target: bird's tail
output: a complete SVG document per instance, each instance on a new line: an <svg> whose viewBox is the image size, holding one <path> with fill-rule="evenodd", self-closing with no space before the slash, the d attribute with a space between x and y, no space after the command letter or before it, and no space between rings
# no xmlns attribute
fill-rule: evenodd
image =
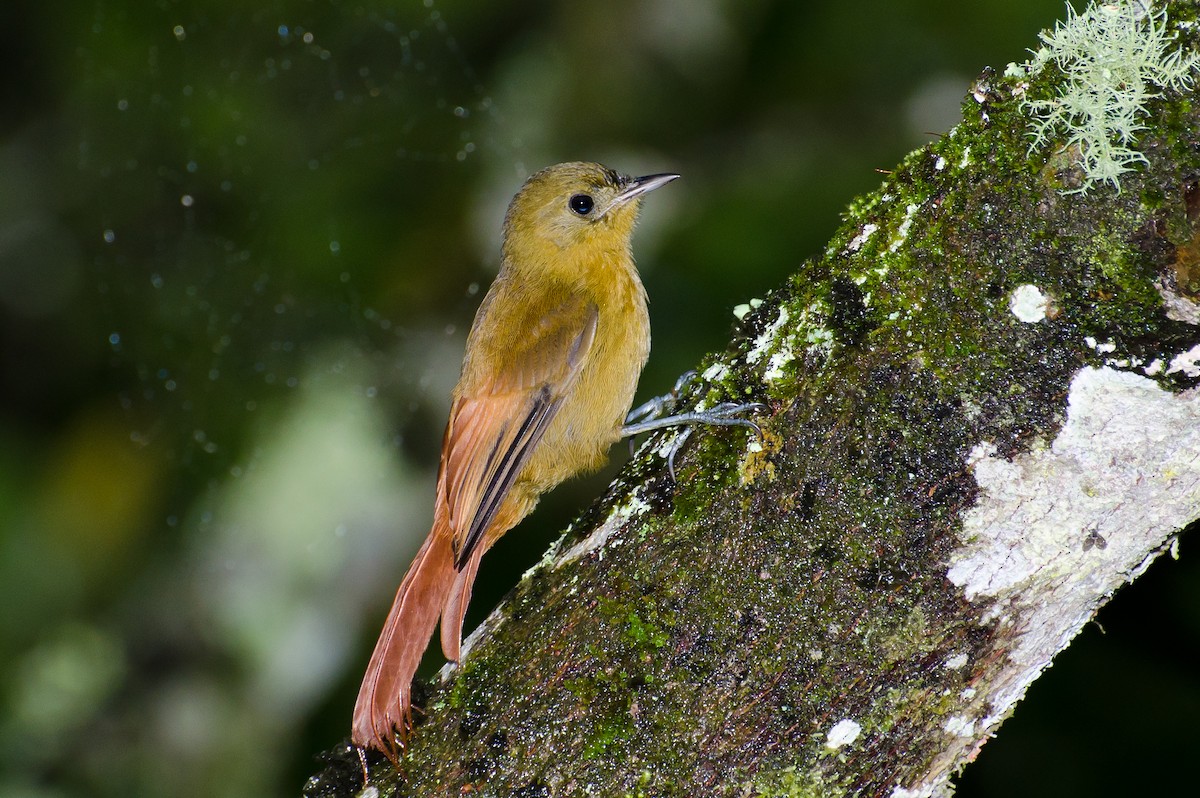
<svg viewBox="0 0 1200 798"><path fill-rule="evenodd" d="M487 532L479 538L475 547L466 553L465 560L456 562L456 574L446 599L441 618L441 645L446 659L456 663L460 660L463 624L466 610L470 600L474 583L482 557L501 536L518 523L533 510L537 502L536 496L531 498L527 493L510 493L497 512Z"/></svg>
<svg viewBox="0 0 1200 798"><path fill-rule="evenodd" d="M458 577L451 543L452 535L448 528L439 528L446 520L437 518L433 529L418 553L399 587L362 682L353 714L352 740L356 746L376 748L395 762L398 755L397 735L403 740L411 724L411 683L451 590Z"/></svg>
<svg viewBox="0 0 1200 798"><path fill-rule="evenodd" d="M485 550L481 545L468 558L456 575L452 588L449 592L441 618L441 643L444 655L450 662L458 662L461 655L461 647L463 623L480 560Z"/></svg>

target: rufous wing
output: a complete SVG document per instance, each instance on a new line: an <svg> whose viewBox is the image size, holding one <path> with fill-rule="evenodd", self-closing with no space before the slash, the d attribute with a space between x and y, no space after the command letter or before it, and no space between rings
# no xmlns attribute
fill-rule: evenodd
<svg viewBox="0 0 1200 798"><path fill-rule="evenodd" d="M489 375L479 388L460 397L453 408L444 448L438 500L445 500L454 534L457 575L440 622L443 653L450 661L458 661L463 621L480 556L502 533L519 521L530 508L506 503L512 487L573 386L590 352L598 321L597 307L575 296L544 315L530 332L527 346L507 354L504 368Z"/></svg>

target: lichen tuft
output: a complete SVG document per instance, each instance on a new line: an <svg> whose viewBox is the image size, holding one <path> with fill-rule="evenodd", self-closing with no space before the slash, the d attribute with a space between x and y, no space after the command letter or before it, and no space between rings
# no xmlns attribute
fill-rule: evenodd
<svg viewBox="0 0 1200 798"><path fill-rule="evenodd" d="M1067 5L1067 20L1058 24L1054 31L1038 34L1043 44L1024 65L1010 65L1008 75L1023 71L1034 76L1052 63L1063 75L1056 96L1050 99L1027 99L1021 106L1030 116L1031 153L1063 138L1062 151L1077 153L1085 177L1080 185L1063 193L1085 193L1099 183L1108 183L1120 191L1119 177L1147 159L1133 146L1146 127L1147 103L1165 90L1181 91L1191 86L1200 55L1172 48L1176 37L1168 30L1165 9L1151 10L1141 2L1122 2L1111 4L1093 4L1080 14Z"/></svg>

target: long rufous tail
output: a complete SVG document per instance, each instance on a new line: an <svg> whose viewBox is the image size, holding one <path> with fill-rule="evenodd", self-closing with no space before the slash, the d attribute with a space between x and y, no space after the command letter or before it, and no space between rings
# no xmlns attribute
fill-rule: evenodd
<svg viewBox="0 0 1200 798"><path fill-rule="evenodd" d="M397 734L402 741L411 724L411 682L453 587L461 576L455 567L451 530L439 527L444 520L439 518L400 585L363 679L354 710L351 739L356 746L377 749L395 761L398 755ZM461 629L461 615L457 623Z"/></svg>

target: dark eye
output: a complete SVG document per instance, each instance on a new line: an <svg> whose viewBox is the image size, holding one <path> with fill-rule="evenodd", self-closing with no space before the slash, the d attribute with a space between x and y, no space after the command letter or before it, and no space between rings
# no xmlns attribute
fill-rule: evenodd
<svg viewBox="0 0 1200 798"><path fill-rule="evenodd" d="M594 206L594 201L591 196L584 194L575 194L569 200L568 205L572 211L581 216L585 216L593 210Z"/></svg>

